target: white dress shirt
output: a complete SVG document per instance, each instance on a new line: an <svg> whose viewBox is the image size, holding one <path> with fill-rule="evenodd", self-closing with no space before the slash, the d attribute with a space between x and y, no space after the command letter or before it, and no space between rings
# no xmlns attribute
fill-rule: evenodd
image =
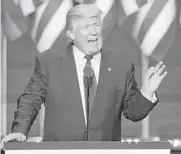
<svg viewBox="0 0 181 154"><path fill-rule="evenodd" d="M86 116L85 99L84 91L83 74L84 76L83 70L87 60L83 57L85 57L85 54L79 50L76 46L73 46L73 53L75 61L77 72L78 79L80 91L82 102L83 109L85 122L87 125L87 118L86 120L87 114ZM99 77L99 73L101 58L101 53L98 54L93 56L92 61L91 59L91 64L94 71L97 83L98 85ZM152 102L156 102L157 98L156 98L155 94L153 95L155 96L151 97L148 95L142 92L142 88L141 91L142 95Z"/></svg>
<svg viewBox="0 0 181 154"><path fill-rule="evenodd" d="M74 46L73 47L73 52L75 60L75 61L77 72L78 79L80 91L82 102L83 109L85 122L87 125L87 118L86 120L87 114L86 116L85 100L84 90L83 75L84 75L83 70L87 60L83 57L85 57L85 54L79 50L79 49ZM91 60L91 65L94 71L97 83L98 83L99 77L99 73L101 57L101 53L98 53L100 54L94 55L94 56Z"/></svg>

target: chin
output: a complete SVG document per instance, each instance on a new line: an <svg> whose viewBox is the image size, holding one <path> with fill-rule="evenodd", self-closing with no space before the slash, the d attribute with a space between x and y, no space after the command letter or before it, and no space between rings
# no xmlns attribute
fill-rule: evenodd
<svg viewBox="0 0 181 154"><path fill-rule="evenodd" d="M95 54L99 52L98 48L97 50L91 51L90 50L90 54L94 55Z"/></svg>
<svg viewBox="0 0 181 154"><path fill-rule="evenodd" d="M94 54L98 52L99 50L100 52L101 47L95 46L91 46L87 47L88 48L84 51L88 51L87 54Z"/></svg>

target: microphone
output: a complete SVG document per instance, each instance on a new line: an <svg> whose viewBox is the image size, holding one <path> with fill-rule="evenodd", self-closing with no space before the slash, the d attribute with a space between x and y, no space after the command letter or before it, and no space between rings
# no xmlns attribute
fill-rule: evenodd
<svg viewBox="0 0 181 154"><path fill-rule="evenodd" d="M84 76L87 78L89 78L93 76L93 70L91 66L92 65L85 65L84 70Z"/></svg>
<svg viewBox="0 0 181 154"><path fill-rule="evenodd" d="M91 87L92 83L93 71L93 67L92 69L91 65L87 64L87 66L86 64L83 71L84 73L84 85L86 89L87 97L86 95L87 105L87 110L86 108L87 116L87 128L86 132L87 130L87 135L86 136L88 141L88 136L89 138L88 133L89 119L89 97L90 93L89 92L89 88Z"/></svg>
<svg viewBox="0 0 181 154"><path fill-rule="evenodd" d="M84 70L84 76L87 81L87 83L85 80L84 84L85 82L85 87L87 88L91 87L92 82L93 70L91 66L92 65L87 65L85 66L83 72Z"/></svg>

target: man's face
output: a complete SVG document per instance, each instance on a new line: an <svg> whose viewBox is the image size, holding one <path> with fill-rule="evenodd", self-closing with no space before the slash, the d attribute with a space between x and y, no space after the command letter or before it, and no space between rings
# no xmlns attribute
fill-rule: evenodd
<svg viewBox="0 0 181 154"><path fill-rule="evenodd" d="M100 50L102 46L102 33L101 35L102 26L100 20L97 18L85 18L75 21L77 25L75 26L73 26L73 33L75 37L74 42L77 47L83 52L87 55L93 55L99 51L101 51Z"/></svg>

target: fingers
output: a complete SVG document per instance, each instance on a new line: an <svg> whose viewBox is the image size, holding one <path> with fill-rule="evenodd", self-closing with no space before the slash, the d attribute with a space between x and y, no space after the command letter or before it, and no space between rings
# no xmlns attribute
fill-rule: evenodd
<svg viewBox="0 0 181 154"><path fill-rule="evenodd" d="M148 75L148 79L149 78L154 74L160 75L163 71L165 67L165 65L163 65L163 61L161 61L154 67L150 67L147 74Z"/></svg>
<svg viewBox="0 0 181 154"><path fill-rule="evenodd" d="M18 133L11 133L7 135L2 139L1 144L1 149L4 149L4 143L9 142L15 140L15 141L24 142L26 140L26 136L24 134Z"/></svg>
<svg viewBox="0 0 181 154"><path fill-rule="evenodd" d="M165 65L163 65L163 61L159 62L155 67L154 70L154 74L159 75L157 76L162 76L163 79L167 74L167 72L164 72L163 74L164 68L165 70Z"/></svg>
<svg viewBox="0 0 181 154"><path fill-rule="evenodd" d="M162 65L158 70L156 73L160 76L162 74L165 67L165 65Z"/></svg>
<svg viewBox="0 0 181 154"><path fill-rule="evenodd" d="M164 79L167 74L167 72L164 72L160 77L161 81Z"/></svg>
<svg viewBox="0 0 181 154"><path fill-rule="evenodd" d="M26 140L26 139L25 135L24 135L20 133L10 133L9 135L5 136L2 140L2 142L8 142L14 140L18 140L16 141L22 142Z"/></svg>
<svg viewBox="0 0 181 154"><path fill-rule="evenodd" d="M2 139L1 144L1 149L4 149L4 143L8 142L14 139L15 139L15 135L14 134L10 134L6 136Z"/></svg>
<svg viewBox="0 0 181 154"><path fill-rule="evenodd" d="M161 67L163 63L163 61L160 61L155 67L155 72L157 72Z"/></svg>
<svg viewBox="0 0 181 154"><path fill-rule="evenodd" d="M6 136L2 139L2 142L9 142L10 141L18 138L16 134L10 133L12 134L10 134Z"/></svg>
<svg viewBox="0 0 181 154"><path fill-rule="evenodd" d="M165 64L164 66L162 61L160 62L155 66L155 70L154 73L158 76L160 77L160 81L162 81L165 77L167 74L166 70L165 72L163 72L165 68Z"/></svg>

